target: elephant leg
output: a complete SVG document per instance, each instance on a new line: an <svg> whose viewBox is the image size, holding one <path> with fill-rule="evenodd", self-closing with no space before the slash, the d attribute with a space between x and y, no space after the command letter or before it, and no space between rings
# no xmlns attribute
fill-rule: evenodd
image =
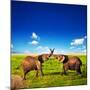
<svg viewBox="0 0 90 90"><path fill-rule="evenodd" d="M43 77L44 74L42 68L42 64L41 66L41 71Z"/></svg>
<svg viewBox="0 0 90 90"><path fill-rule="evenodd" d="M42 67L41 65L39 70L40 72L40 76L42 79L43 74Z"/></svg>
<svg viewBox="0 0 90 90"><path fill-rule="evenodd" d="M78 66L80 65L76 66L76 70L77 74L81 74L80 75L82 74L80 66Z"/></svg>
<svg viewBox="0 0 90 90"><path fill-rule="evenodd" d="M38 77L38 70L36 70L36 77Z"/></svg>
<svg viewBox="0 0 90 90"><path fill-rule="evenodd" d="M37 78L39 73L41 78L43 74L41 69L37 69L39 70L36 70L36 76Z"/></svg>
<svg viewBox="0 0 90 90"><path fill-rule="evenodd" d="M38 60L37 64L37 68L40 72L40 76L41 78L43 74L42 69L42 65Z"/></svg>
<svg viewBox="0 0 90 90"><path fill-rule="evenodd" d="M24 71L24 78L22 79L26 80L26 74L30 71Z"/></svg>
<svg viewBox="0 0 90 90"><path fill-rule="evenodd" d="M68 67L69 66L65 65L63 67L63 74L67 75L65 74L67 74Z"/></svg>
<svg viewBox="0 0 90 90"><path fill-rule="evenodd" d="M63 71L64 69L63 74L67 75L65 74L67 74L66 70L67 71L64 67Z"/></svg>
<svg viewBox="0 0 90 90"><path fill-rule="evenodd" d="M79 69L78 67L77 72L78 74L82 74L80 67Z"/></svg>
<svg viewBox="0 0 90 90"><path fill-rule="evenodd" d="M24 73L24 77L23 80L26 80L26 73Z"/></svg>

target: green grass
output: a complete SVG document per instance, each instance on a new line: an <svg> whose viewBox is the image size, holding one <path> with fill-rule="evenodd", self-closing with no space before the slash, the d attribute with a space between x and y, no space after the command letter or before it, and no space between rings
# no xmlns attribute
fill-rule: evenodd
<svg viewBox="0 0 90 90"><path fill-rule="evenodd" d="M82 61L83 64L81 69L82 71L83 76L82 77L79 75L75 75L77 74L73 71L68 71L68 75L61 75L60 72L62 72L62 64L58 61L54 59L53 58L49 60L44 62L43 66L43 70L44 76L42 78L38 77L35 77L36 72L35 71L31 71L31 72L27 74L26 78L28 79L24 81L24 83L27 89L28 88L33 88L48 87L52 87L67 86L82 85L86 85L87 83L87 66L86 68L87 64L87 60L86 56L82 55L84 56L79 56ZM12 69L11 73L13 74L17 74L21 76L23 76L23 73L22 68L17 69L18 66L20 66L21 62L25 56L26 55L12 55L11 58L11 71Z"/></svg>

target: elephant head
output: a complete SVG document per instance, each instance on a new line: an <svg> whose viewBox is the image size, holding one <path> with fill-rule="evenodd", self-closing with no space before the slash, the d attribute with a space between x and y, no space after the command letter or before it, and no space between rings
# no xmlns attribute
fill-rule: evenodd
<svg viewBox="0 0 90 90"><path fill-rule="evenodd" d="M54 49L50 49L50 54L42 54L38 56L38 60L42 63L47 60L52 56L55 49L54 47Z"/></svg>
<svg viewBox="0 0 90 90"><path fill-rule="evenodd" d="M58 60L63 63L67 62L68 60L68 56L66 55L59 55L55 58Z"/></svg>

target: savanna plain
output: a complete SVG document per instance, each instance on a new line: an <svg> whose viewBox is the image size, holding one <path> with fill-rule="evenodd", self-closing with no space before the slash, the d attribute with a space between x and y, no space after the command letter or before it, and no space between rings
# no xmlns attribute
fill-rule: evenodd
<svg viewBox="0 0 90 90"><path fill-rule="evenodd" d="M79 55L77 56L81 59L82 63L81 69L82 73L82 76L78 75L77 76L75 71L70 71L69 70L67 75L61 75L61 73L63 70L62 71L63 65L63 64L59 62L59 61L52 57L48 60L47 60L44 62L42 67L43 69L44 76L41 79L40 76L38 77L35 76L36 72L34 70L28 73L26 77L26 80L24 80L25 88L40 88L49 87L53 87L68 86L82 85L86 85L87 83L87 59L86 55ZM11 55L11 74L19 75L23 77L23 71L20 65L22 61L27 55ZM16 68L19 67L18 69Z"/></svg>

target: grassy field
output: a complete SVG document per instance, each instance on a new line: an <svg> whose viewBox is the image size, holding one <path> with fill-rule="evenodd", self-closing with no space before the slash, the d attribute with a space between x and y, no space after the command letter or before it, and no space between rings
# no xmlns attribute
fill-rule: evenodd
<svg viewBox="0 0 90 90"><path fill-rule="evenodd" d="M82 71L82 75L83 73L82 77L79 75L75 75L77 74L73 71L68 71L68 75L61 75L60 72L62 72L62 64L58 61L52 58L49 60L44 62L43 67L44 76L42 78L38 77L35 77L36 72L35 71L31 71L31 72L27 74L26 78L28 79L24 81L24 83L27 89L28 88L36 88L49 87L53 87L68 86L82 85L86 85L87 83L87 66L86 68L87 61L86 63L87 59L85 55L82 56L79 56L82 61L83 64L81 69ZM24 55L12 55L11 58L11 71L12 69L11 73L13 74L17 74L21 76L23 76L23 72L21 66L19 69L15 69L19 66L20 66L20 64L24 57L27 57Z"/></svg>

